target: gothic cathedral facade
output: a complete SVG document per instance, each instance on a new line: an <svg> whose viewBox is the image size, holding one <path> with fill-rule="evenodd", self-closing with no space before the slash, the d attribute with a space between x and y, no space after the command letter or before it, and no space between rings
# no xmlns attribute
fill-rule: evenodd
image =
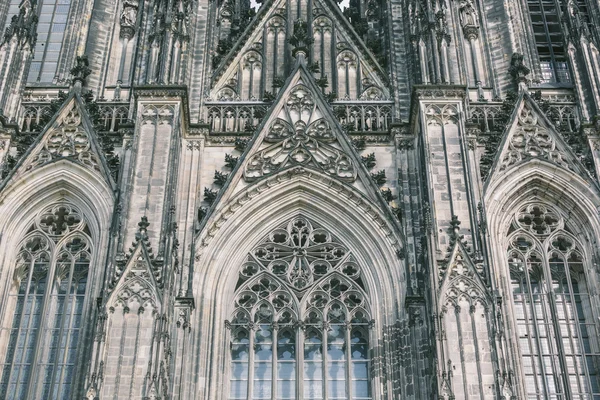
<svg viewBox="0 0 600 400"><path fill-rule="evenodd" d="M0 399L364 400L395 399L424 400L600 400L600 5L597 0L4 0L0 4L0 344Z"/></svg>

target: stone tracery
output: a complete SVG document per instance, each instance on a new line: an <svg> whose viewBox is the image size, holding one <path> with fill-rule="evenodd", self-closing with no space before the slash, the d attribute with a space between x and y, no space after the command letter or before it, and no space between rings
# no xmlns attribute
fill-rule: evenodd
<svg viewBox="0 0 600 400"><path fill-rule="evenodd" d="M317 395L321 398L369 398L368 357L368 328L371 324L368 302L361 278L360 268L347 248L341 244L326 230L317 226L306 218L298 216L270 233L267 238L252 250L240 270L232 318L227 325L231 332L232 369L230 398L261 395L289 398L299 391L307 398ZM300 362L296 355L301 348L304 342L304 369L299 382L295 382L294 374L288 375ZM351 369L356 379L350 384L344 375L331 375L330 369L322 367L323 362L330 368ZM284 374L273 384L270 375L260 373L271 366L275 369ZM301 337L297 343L297 331ZM347 352L351 346L351 357ZM252 380L252 386L246 386Z"/></svg>
<svg viewBox="0 0 600 400"><path fill-rule="evenodd" d="M77 356L83 318L83 311L92 251L91 239L83 216L73 204L62 202L46 208L39 213L26 236L21 242L13 276L14 285L6 304L11 305L12 309L1 325L11 333L6 351L0 360L1 373L0 384L0 398L68 398L74 391L74 361Z"/></svg>
<svg viewBox="0 0 600 400"><path fill-rule="evenodd" d="M597 339L598 335L590 313L590 296L584 267L585 263L583 247L569 231L564 216L558 211L546 204L534 202L522 207L513 220L509 233L507 254L516 324L518 329L519 349L523 360L526 391L529 396L549 396L553 394L562 394L566 397L576 398L595 391L600 383L600 373L598 369Z"/></svg>
<svg viewBox="0 0 600 400"><path fill-rule="evenodd" d="M348 181L355 181L357 173L356 167L351 159L341 150L333 146L336 138L329 123L319 110L309 89L300 83L291 92L285 103L284 109L280 113L278 118L272 122L264 142L273 144L259 150L252 155L244 170L244 177L250 181L271 174L287 167L301 165L314 167L329 175Z"/></svg>
<svg viewBox="0 0 600 400"><path fill-rule="evenodd" d="M541 125L535 112L525 103L519 114L515 132L511 135L508 150L502 160L500 166L500 170L505 170L513 165L531 158L541 158L569 169L571 168L562 151L557 146L556 142L546 128Z"/></svg>
<svg viewBox="0 0 600 400"><path fill-rule="evenodd" d="M100 170L99 160L92 150L89 138L82 125L82 117L78 109L73 105L72 109L67 113L58 126L51 127L49 132L44 139L43 146L31 161L26 169L31 169L59 158L69 158L77 160L78 162L95 170Z"/></svg>

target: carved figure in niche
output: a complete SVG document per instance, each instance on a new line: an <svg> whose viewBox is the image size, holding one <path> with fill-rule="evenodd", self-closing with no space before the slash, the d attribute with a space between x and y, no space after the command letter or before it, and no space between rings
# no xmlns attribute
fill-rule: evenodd
<svg viewBox="0 0 600 400"><path fill-rule="evenodd" d="M139 4L137 0L125 0L123 6L123 10L121 14L120 22L121 26L126 27L134 27L136 23L137 19L137 15Z"/></svg>
<svg viewBox="0 0 600 400"><path fill-rule="evenodd" d="M463 28L468 27L478 27L477 20L477 14L475 9L471 0L461 0L459 9L460 15L460 23Z"/></svg>

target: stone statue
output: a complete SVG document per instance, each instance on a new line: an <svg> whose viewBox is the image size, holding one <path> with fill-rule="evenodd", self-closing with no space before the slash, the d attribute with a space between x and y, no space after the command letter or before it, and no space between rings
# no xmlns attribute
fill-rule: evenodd
<svg viewBox="0 0 600 400"><path fill-rule="evenodd" d="M477 18L477 14L475 9L471 0L461 0L459 9L460 15L460 22L463 28L468 27L478 27Z"/></svg>
<svg viewBox="0 0 600 400"><path fill-rule="evenodd" d="M136 23L137 19L138 7L139 5L137 0L125 0L124 3L120 21L121 26L126 27L134 27Z"/></svg>

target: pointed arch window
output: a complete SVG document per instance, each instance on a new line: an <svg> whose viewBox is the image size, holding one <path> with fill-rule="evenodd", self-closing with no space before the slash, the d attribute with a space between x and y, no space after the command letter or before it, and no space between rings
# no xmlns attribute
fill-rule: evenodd
<svg viewBox="0 0 600 400"><path fill-rule="evenodd" d="M564 49L564 35L561 27L560 12L560 6L562 2L555 0L527 0L528 9L533 29L535 42L538 54L542 75L543 83L566 83L570 82L568 63L566 53Z"/></svg>
<svg viewBox="0 0 600 400"><path fill-rule="evenodd" d="M341 244L327 231L300 215L269 234L268 238L251 251L240 271L232 320L227 323L230 330L230 348L231 354L229 399L359 399L364 400L371 399L369 329L371 325L370 310L359 267L349 250Z"/></svg>
<svg viewBox="0 0 600 400"><path fill-rule="evenodd" d="M0 398L15 399L72 399L77 352L81 334L82 320L91 254L91 243L89 231L79 210L71 204L59 204L51 207L40 213L19 247L12 286L5 307L5 318L2 325L2 335L8 344L0 356Z"/></svg>
<svg viewBox="0 0 600 400"><path fill-rule="evenodd" d="M39 18L37 29L37 38L34 55L30 67L28 77L28 82L32 83L36 82L47 83L51 83L55 77L57 71L60 53L62 48L71 2L71 0L42 0L38 6Z"/></svg>
<svg viewBox="0 0 600 400"><path fill-rule="evenodd" d="M583 247L571 233L560 213L544 204L530 204L521 209L513 221L509 238L508 254L513 301L527 399L600 399L600 347L598 326L593 315L586 279L585 268L587 264L584 255Z"/></svg>

